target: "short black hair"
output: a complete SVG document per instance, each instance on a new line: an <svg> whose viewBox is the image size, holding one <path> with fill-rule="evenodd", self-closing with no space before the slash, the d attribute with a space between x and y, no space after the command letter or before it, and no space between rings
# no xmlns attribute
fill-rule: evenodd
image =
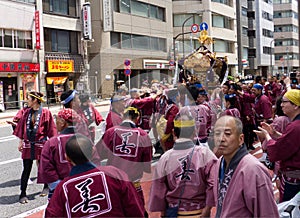
<svg viewBox="0 0 300 218"><path fill-rule="evenodd" d="M66 154L76 165L80 165L90 161L92 158L93 148L93 144L90 139L89 139L85 136L81 134L78 133L70 137L65 146Z"/></svg>
<svg viewBox="0 0 300 218"><path fill-rule="evenodd" d="M255 79L255 83L260 83L262 79L262 77L260 76L256 76Z"/></svg>
<svg viewBox="0 0 300 218"><path fill-rule="evenodd" d="M188 96L189 99L193 99L195 102L197 100L199 93L198 89L194 86L190 86L188 89L189 92L187 96Z"/></svg>
<svg viewBox="0 0 300 218"><path fill-rule="evenodd" d="M32 92L29 92L30 97L37 100L38 104L41 104L41 101L42 100L38 99L43 97L43 94L39 92L34 91L30 91ZM35 96L37 96L39 98L34 97ZM33 94L34 96L32 96Z"/></svg>
<svg viewBox="0 0 300 218"><path fill-rule="evenodd" d="M128 118L132 120L139 118L137 117L140 116L140 113L138 109L134 107L128 107L124 110L124 114L123 116L124 118Z"/></svg>
<svg viewBox="0 0 300 218"><path fill-rule="evenodd" d="M63 101L69 97L73 92L73 90L68 90L70 91L63 92L61 95L60 100ZM65 104L64 105L65 108L71 108L71 102L74 100L71 100L71 101Z"/></svg>
<svg viewBox="0 0 300 218"><path fill-rule="evenodd" d="M191 138L193 136L195 128L195 126L190 126L192 127L174 127L174 133L177 138ZM186 120L184 121L190 120L194 120L194 118L189 115L183 114L178 113L175 118L174 121L177 120Z"/></svg>
<svg viewBox="0 0 300 218"><path fill-rule="evenodd" d="M85 103L86 101L90 100L90 95L86 94L81 94L79 97L79 98L81 102L81 103Z"/></svg>

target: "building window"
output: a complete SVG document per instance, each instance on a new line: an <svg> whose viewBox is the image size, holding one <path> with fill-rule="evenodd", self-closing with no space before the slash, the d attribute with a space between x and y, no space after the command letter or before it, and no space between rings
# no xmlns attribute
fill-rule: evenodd
<svg viewBox="0 0 300 218"><path fill-rule="evenodd" d="M290 60L299 60L299 54L297 53L279 53L275 54L275 60L278 61L280 60L280 62L281 60L283 65L285 61Z"/></svg>
<svg viewBox="0 0 300 218"><path fill-rule="evenodd" d="M163 21L165 21L165 9L161 7L155 5L142 2L135 0L114 0L114 11L122 13L126 13L134 15L156 19Z"/></svg>
<svg viewBox="0 0 300 218"><path fill-rule="evenodd" d="M111 47L122 49L130 49L143 50L162 51L166 52L166 39L162 38L145 36L144 35L130 34L125 33L111 32Z"/></svg>
<svg viewBox="0 0 300 218"><path fill-rule="evenodd" d="M15 0L19 2L31 3L35 4L37 2L34 0Z"/></svg>
<svg viewBox="0 0 300 218"><path fill-rule="evenodd" d="M241 10L242 14L241 12L242 16L248 17L247 16L247 8L243 7L242 8L242 12Z"/></svg>
<svg viewBox="0 0 300 218"><path fill-rule="evenodd" d="M225 4L225 5L232 6L232 4L230 0L212 0L212 2L215 2Z"/></svg>
<svg viewBox="0 0 300 218"><path fill-rule="evenodd" d="M17 48L33 49L32 48L32 32L28 31L15 30L9 29L0 29L0 47Z"/></svg>
<svg viewBox="0 0 300 218"><path fill-rule="evenodd" d="M292 3L292 0L273 0L273 4L283 4Z"/></svg>
<svg viewBox="0 0 300 218"><path fill-rule="evenodd" d="M262 11L262 18L263 18L267 20L272 21L273 19L273 15L272 15L269 13L265 11Z"/></svg>
<svg viewBox="0 0 300 218"><path fill-rule="evenodd" d="M227 17L219 15L213 15L212 18L212 25L213 27L217 27L231 29L231 19Z"/></svg>
<svg viewBox="0 0 300 218"><path fill-rule="evenodd" d="M145 50L149 50L150 42L150 38L148 36L136 35L132 35L132 48L135 49L140 50L138 49Z"/></svg>
<svg viewBox="0 0 300 218"><path fill-rule="evenodd" d="M50 11L53 12L60 14L68 15L68 0L50 0Z"/></svg>
<svg viewBox="0 0 300 218"><path fill-rule="evenodd" d="M274 11L274 18L289 18L291 17L297 19L298 17L298 13L295 12L291 10L287 10L289 11Z"/></svg>
<svg viewBox="0 0 300 218"><path fill-rule="evenodd" d="M3 46L4 44L3 33L3 29L0 29L0 47L5 47Z"/></svg>
<svg viewBox="0 0 300 218"><path fill-rule="evenodd" d="M15 44L17 48L23 48L32 49L32 43L31 32L25 31L17 31L16 29L15 34Z"/></svg>
<svg viewBox="0 0 300 218"><path fill-rule="evenodd" d="M43 0L43 9L44 13L49 13L54 14L65 15L75 17L79 16L78 15L77 13L76 0Z"/></svg>
<svg viewBox="0 0 300 218"><path fill-rule="evenodd" d="M263 36L270 38L273 38L273 32L271 30L265 29L263 27L262 32Z"/></svg>
<svg viewBox="0 0 300 218"><path fill-rule="evenodd" d="M14 31L6 29L4 31L4 47L8 47L13 48L13 39L12 41L13 36L12 32Z"/></svg>
<svg viewBox="0 0 300 218"><path fill-rule="evenodd" d="M245 36L247 36L248 32L248 28L244 27L242 27L242 34Z"/></svg>
<svg viewBox="0 0 300 218"><path fill-rule="evenodd" d="M131 4L131 14L144 17L148 17L148 4L140 2L134 1L132 1Z"/></svg>
<svg viewBox="0 0 300 218"><path fill-rule="evenodd" d="M67 53L78 54L78 47L77 32L67 31L63 30L49 29L45 28L45 51L50 52L58 52Z"/></svg>
<svg viewBox="0 0 300 218"><path fill-rule="evenodd" d="M272 54L272 49L269 47L263 46L263 54Z"/></svg>
<svg viewBox="0 0 300 218"><path fill-rule="evenodd" d="M298 33L298 27L294 25L278 25L274 26L274 31L277 32L291 32Z"/></svg>
<svg viewBox="0 0 300 218"><path fill-rule="evenodd" d="M275 46L297 46L299 45L299 41L295 39L276 39L275 42Z"/></svg>
<svg viewBox="0 0 300 218"><path fill-rule="evenodd" d="M130 13L130 0L120 0L119 2L120 8L120 12L123 13Z"/></svg>
<svg viewBox="0 0 300 218"><path fill-rule="evenodd" d="M273 1L271 0L264 0L264 2L266 2L268 4L273 4Z"/></svg>
<svg viewBox="0 0 300 218"><path fill-rule="evenodd" d="M182 25L186 19L189 19L187 18L193 15L191 14L174 14L173 17L173 27L182 27ZM195 23L198 24L202 23L202 16L200 16L197 14L196 13L193 17L186 21L185 25L183 26L190 26Z"/></svg>
<svg viewBox="0 0 300 218"><path fill-rule="evenodd" d="M213 51L216 52L229 53L233 53L232 45L233 45L232 43L224 40L215 39L213 45Z"/></svg>

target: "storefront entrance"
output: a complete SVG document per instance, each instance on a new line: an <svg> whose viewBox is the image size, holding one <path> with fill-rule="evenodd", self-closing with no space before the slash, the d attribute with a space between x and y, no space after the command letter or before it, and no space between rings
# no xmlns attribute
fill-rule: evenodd
<svg viewBox="0 0 300 218"><path fill-rule="evenodd" d="M13 77L9 78L0 78L1 81L3 81L3 90L1 94L0 92L0 95L3 95L4 105L6 110L8 109L12 109L19 108L18 99L18 90L17 81L17 77Z"/></svg>

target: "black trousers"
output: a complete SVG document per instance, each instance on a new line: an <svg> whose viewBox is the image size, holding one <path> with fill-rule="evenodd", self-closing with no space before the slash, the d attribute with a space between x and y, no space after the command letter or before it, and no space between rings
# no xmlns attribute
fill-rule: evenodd
<svg viewBox="0 0 300 218"><path fill-rule="evenodd" d="M23 159L23 171L21 177L21 188L20 186L21 192L22 194L26 194L26 192L28 184L29 177L32 169L33 161L34 160L28 159Z"/></svg>
<svg viewBox="0 0 300 218"><path fill-rule="evenodd" d="M255 125L253 124L245 124L243 129L244 137L244 141L247 147L248 148L252 146L253 146L254 140L255 142L256 134L252 131L255 130Z"/></svg>

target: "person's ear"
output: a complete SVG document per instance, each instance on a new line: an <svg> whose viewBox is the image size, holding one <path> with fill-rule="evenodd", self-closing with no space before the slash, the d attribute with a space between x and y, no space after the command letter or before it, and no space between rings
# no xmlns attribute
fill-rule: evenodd
<svg viewBox="0 0 300 218"><path fill-rule="evenodd" d="M244 134L240 134L239 138L239 142L240 146L244 143Z"/></svg>

